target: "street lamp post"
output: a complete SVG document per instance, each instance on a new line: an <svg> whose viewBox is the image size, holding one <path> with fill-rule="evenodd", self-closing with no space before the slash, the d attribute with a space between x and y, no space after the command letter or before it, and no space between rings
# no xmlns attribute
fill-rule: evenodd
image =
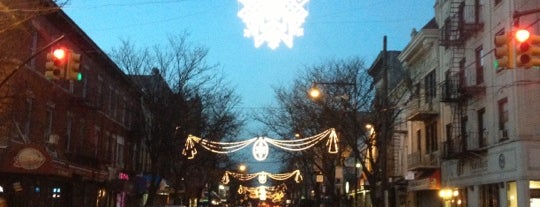
<svg viewBox="0 0 540 207"><path fill-rule="evenodd" d="M355 82L314 82L309 92L309 96L314 99L321 98L319 97L323 94L318 86L319 85L334 85L342 87L353 87L353 93L351 97L339 96L345 99L352 100L352 105L351 103L352 108L351 110L353 114L353 119L356 120L357 112L357 99L356 101L358 91L356 81L356 77L354 81ZM357 196L356 194L358 190L358 171L356 166L358 163L358 157L357 153L358 149L358 139L355 132L354 137L354 147L353 151L354 159L354 173L353 196L354 194L353 206L356 207L357 205ZM343 110L348 110L345 106ZM353 122L356 123L358 122Z"/></svg>

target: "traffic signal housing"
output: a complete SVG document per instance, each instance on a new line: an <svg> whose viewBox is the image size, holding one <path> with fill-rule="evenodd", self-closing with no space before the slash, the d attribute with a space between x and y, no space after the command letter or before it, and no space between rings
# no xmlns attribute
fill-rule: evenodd
<svg viewBox="0 0 540 207"><path fill-rule="evenodd" d="M516 31L515 36L517 44L516 52L517 62L517 67L522 67L527 69L534 66L540 66L540 36L532 34L527 30L521 29Z"/></svg>
<svg viewBox="0 0 540 207"><path fill-rule="evenodd" d="M68 57L66 73L66 78L69 80L79 81L82 80L82 74L80 71L80 67L81 55L72 51L70 51Z"/></svg>
<svg viewBox="0 0 540 207"><path fill-rule="evenodd" d="M503 34L499 35L496 35L494 40L495 46L494 55L495 53L496 62L495 64L497 69L502 68L513 68L515 64L515 58L513 42L512 37L508 34Z"/></svg>
<svg viewBox="0 0 540 207"><path fill-rule="evenodd" d="M64 77L67 59L67 53L66 49L62 48L56 48L51 51L52 52L47 53L47 61L45 65L46 70L45 73L46 78L50 80L52 79L57 80L63 77Z"/></svg>

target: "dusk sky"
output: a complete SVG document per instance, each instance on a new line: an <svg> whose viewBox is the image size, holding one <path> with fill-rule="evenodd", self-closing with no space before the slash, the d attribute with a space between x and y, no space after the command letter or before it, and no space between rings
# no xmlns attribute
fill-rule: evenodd
<svg viewBox="0 0 540 207"><path fill-rule="evenodd" d="M409 41L412 29L424 26L434 15L433 0L311 0L304 7L309 13L303 25L305 35L294 38L293 47L289 48L282 43L275 51L264 45L255 49L253 38L246 38L243 34L245 26L237 14L244 6L235 0L70 0L63 10L98 44L107 54L114 47L119 46L121 40L126 39L131 41L139 47L153 46L157 44L166 44L168 36L190 32L188 40L196 45L202 45L210 49L208 63L219 63L226 78L230 84L242 98L241 110L248 114L272 105L274 98L273 88L290 84L306 66L318 65L329 60L357 57L364 59L369 67L382 48L383 36L388 36L388 50L402 50ZM251 127L242 134L248 136L257 136L257 127Z"/></svg>

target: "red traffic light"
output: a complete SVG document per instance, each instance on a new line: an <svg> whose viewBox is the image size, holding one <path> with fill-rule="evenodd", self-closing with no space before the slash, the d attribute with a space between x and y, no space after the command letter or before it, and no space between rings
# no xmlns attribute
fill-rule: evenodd
<svg viewBox="0 0 540 207"><path fill-rule="evenodd" d="M55 58L56 59L61 60L65 59L66 55L66 53L65 49L61 48L56 48L58 49L54 49L52 53Z"/></svg>
<svg viewBox="0 0 540 207"><path fill-rule="evenodd" d="M528 30L522 29L518 29L520 30L516 31L515 35L515 39L519 42L521 43L526 41L528 40L530 36L530 32Z"/></svg>

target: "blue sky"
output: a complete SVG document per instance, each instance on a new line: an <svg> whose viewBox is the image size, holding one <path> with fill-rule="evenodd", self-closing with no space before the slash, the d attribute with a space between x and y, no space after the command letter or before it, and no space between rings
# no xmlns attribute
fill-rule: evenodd
<svg viewBox="0 0 540 207"><path fill-rule="evenodd" d="M208 63L219 63L229 83L242 98L241 109L248 114L269 106L274 102L273 88L290 84L306 66L317 65L332 59L343 59L358 57L364 59L369 66L382 48L383 35L388 36L388 50L402 50L410 40L410 35L413 28L421 29L434 15L433 7L435 0L311 0L305 6L309 13L304 24L304 36L294 38L294 46L289 48L282 44L273 51L265 45L255 49L253 39L243 37L243 31L245 26L237 14L243 6L235 0L70 0L63 10L106 52L120 45L120 40L127 39L142 47L165 44L169 35L181 34L185 31L190 33L189 40L194 44L204 45L210 49ZM257 135L257 129L253 125L242 134L249 136Z"/></svg>

